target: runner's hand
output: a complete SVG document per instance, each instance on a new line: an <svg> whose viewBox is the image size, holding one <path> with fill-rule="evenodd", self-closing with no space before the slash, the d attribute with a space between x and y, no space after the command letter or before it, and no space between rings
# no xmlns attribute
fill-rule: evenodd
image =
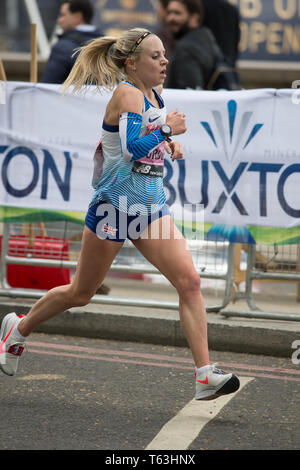
<svg viewBox="0 0 300 470"><path fill-rule="evenodd" d="M183 150L182 146L179 142L175 141L170 141L172 142L165 142L165 148L168 153L172 155L170 155L172 159L173 160L178 159L182 159L183 157Z"/></svg>
<svg viewBox="0 0 300 470"><path fill-rule="evenodd" d="M176 110L172 111L167 115L166 120L166 124L168 124L172 129L172 135L178 135L186 132L186 124L185 115L184 113L180 113Z"/></svg>

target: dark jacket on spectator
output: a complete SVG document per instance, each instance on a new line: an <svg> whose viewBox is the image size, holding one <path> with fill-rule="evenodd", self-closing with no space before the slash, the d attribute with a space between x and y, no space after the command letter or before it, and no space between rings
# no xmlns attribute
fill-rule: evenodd
<svg viewBox="0 0 300 470"><path fill-rule="evenodd" d="M216 42L210 30L205 27L200 27L196 29L192 29L179 39L174 50L171 62L169 66L167 82L165 86L168 88L183 89L189 88L194 89L207 89L208 83L212 77L218 63L223 60L223 55Z"/></svg>
<svg viewBox="0 0 300 470"><path fill-rule="evenodd" d="M222 51L226 62L230 66L235 67L236 61L238 57L238 47L240 39L240 15L237 7L223 0L202 0L204 8L204 13L203 26L207 27L212 31L217 43Z"/></svg>
<svg viewBox="0 0 300 470"><path fill-rule="evenodd" d="M67 31L60 35L58 41L54 44L41 81L45 83L63 83L68 76L76 60L76 56L72 57L74 49L83 46L86 42L96 38L102 36L99 30L87 31L82 31L77 29Z"/></svg>

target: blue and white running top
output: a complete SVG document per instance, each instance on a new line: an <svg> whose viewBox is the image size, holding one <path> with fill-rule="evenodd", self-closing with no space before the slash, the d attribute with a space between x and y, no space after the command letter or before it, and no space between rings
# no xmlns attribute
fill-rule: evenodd
<svg viewBox="0 0 300 470"><path fill-rule="evenodd" d="M164 144L165 140L159 128L166 120L166 108L160 95L153 89L159 104L159 108L154 107L144 95L144 107L142 115L134 113L123 113L120 117L119 126L111 126L103 122L102 135L94 157L94 165L93 186L95 190L90 206L101 201L109 202L120 211L130 214L136 214L138 210L142 216L156 212L162 208L166 202L166 198L163 187ZM133 86L130 82L124 82Z"/></svg>

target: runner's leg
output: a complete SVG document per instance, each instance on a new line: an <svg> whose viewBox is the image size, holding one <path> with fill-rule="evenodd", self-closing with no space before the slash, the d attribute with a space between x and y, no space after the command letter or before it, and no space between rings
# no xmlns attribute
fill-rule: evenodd
<svg viewBox="0 0 300 470"><path fill-rule="evenodd" d="M189 251L186 241L172 221L171 217L168 215L156 220L149 225L146 238L144 236L133 242L136 247L143 255L148 260L168 279L177 290L179 297L179 311L182 328L190 347L195 363L198 368L209 363L209 357L207 337L207 325L206 312L204 303L200 288L200 278L195 269L190 251ZM154 239L150 236L159 231L160 231L160 239ZM170 236L165 236L167 232Z"/></svg>
<svg viewBox="0 0 300 470"><path fill-rule="evenodd" d="M18 328L21 335L28 336L37 325L44 322L70 308L77 306L82 306L87 304L98 288L103 281L113 261L123 244L123 242L117 242L99 239L95 233L85 226L83 234L81 251L77 266L76 272L71 284L57 287L50 290L45 296L38 300L25 317L20 323Z"/></svg>

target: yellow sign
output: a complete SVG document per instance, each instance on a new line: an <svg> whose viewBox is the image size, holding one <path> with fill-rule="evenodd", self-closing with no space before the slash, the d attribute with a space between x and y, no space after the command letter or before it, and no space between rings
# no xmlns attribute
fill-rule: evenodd
<svg viewBox="0 0 300 470"><path fill-rule="evenodd" d="M300 57L300 0L227 0L231 3L239 7L241 18L241 32L240 51L242 59L263 60L278 60L299 61Z"/></svg>

